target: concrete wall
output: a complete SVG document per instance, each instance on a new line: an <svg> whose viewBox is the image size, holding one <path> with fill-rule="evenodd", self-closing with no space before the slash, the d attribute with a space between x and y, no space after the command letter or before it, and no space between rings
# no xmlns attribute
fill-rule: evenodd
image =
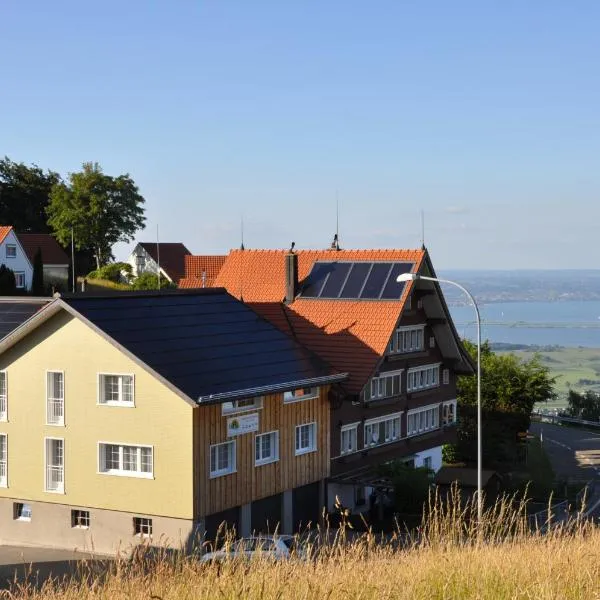
<svg viewBox="0 0 600 600"><path fill-rule="evenodd" d="M61 311L0 357L0 370L6 369L8 386L8 422L0 422L0 432L8 435L8 487L0 489L0 498L23 499L41 503L74 506L188 520L193 520L193 407L81 321ZM97 444L103 442L153 446L153 478L140 478L99 473ZM135 407L98 405L98 372L133 374L135 379ZM65 464L65 493L45 492L45 437L64 438ZM46 425L46 370L64 371L65 393L65 425L61 426ZM17 531L31 532L32 528L21 528L21 522ZM26 542L27 532L19 542Z"/></svg>
<svg viewBox="0 0 600 600"><path fill-rule="evenodd" d="M179 548L188 546L194 535L195 528L192 520L161 517L139 513L130 513L105 510L91 507L42 502L30 502L32 515L30 521L14 520L14 502L21 502L22 499L0 498L0 544L32 545L52 547L105 554L130 553L134 546L145 543L157 546ZM152 534L150 538L134 535L133 524L133 517L147 517L152 519ZM72 509L90 510L90 528L72 527L71 514Z"/></svg>

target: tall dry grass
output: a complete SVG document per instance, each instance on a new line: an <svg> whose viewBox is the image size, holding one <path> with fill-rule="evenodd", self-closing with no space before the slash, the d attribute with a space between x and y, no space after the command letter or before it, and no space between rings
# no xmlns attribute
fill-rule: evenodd
<svg viewBox="0 0 600 600"><path fill-rule="evenodd" d="M88 572L86 580L50 581L37 591L30 586L12 590L16 597L56 600L227 599L235 600L326 599L333 600L366 599L452 599L473 598L494 600L509 599L600 599L600 532L591 522L576 518L567 525L557 526L544 533L528 529L525 504L504 499L486 511L482 524L476 524L474 506L460 504L456 497L448 503L433 498L420 532L411 538L399 531L383 540L371 532L356 535L343 526L338 532L319 532L321 537L310 542L311 560L294 560L276 563L267 560L233 561L215 565L203 564L193 558L169 558L145 564L143 559L117 562L105 573Z"/></svg>

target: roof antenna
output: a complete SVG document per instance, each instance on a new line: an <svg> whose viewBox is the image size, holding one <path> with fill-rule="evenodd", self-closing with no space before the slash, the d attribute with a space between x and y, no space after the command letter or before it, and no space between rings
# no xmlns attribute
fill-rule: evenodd
<svg viewBox="0 0 600 600"><path fill-rule="evenodd" d="M289 253L293 253L294 252L295 242L293 241L292 240L290 248Z"/></svg>
<svg viewBox="0 0 600 600"><path fill-rule="evenodd" d="M244 274L243 270L244 264L244 252L242 252L240 256L240 299L243 303L243 292ZM241 241L240 250L243 251L245 250L244 241L244 219L242 214L241 221Z"/></svg>
<svg viewBox="0 0 600 600"><path fill-rule="evenodd" d="M421 210L421 249L424 250L426 249L425 244L425 223L424 212L425 211Z"/></svg>
<svg viewBox="0 0 600 600"><path fill-rule="evenodd" d="M244 250L245 249L244 242L244 219L242 214L241 221L241 241L240 250Z"/></svg>
<svg viewBox="0 0 600 600"><path fill-rule="evenodd" d="M158 291L160 291L160 258L159 237L159 225L157 224L156 232L157 232L157 239L156 243L157 253L157 275Z"/></svg>
<svg viewBox="0 0 600 600"><path fill-rule="evenodd" d="M338 193L336 190L336 231L334 235L333 240L329 249L338 251L340 250L339 241L339 200Z"/></svg>

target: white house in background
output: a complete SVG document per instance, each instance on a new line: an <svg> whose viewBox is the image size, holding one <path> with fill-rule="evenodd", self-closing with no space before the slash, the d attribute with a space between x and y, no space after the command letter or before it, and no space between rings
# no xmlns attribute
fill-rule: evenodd
<svg viewBox="0 0 600 600"><path fill-rule="evenodd" d="M12 226L0 226L0 264L4 264L14 272L17 289L31 290L33 275L33 267Z"/></svg>
<svg viewBox="0 0 600 600"><path fill-rule="evenodd" d="M177 284L181 278L185 278L185 255L191 255L189 250L181 243L138 243L132 252L127 261L132 267L133 276L137 276L144 272L157 273L159 262L161 277L165 278L172 283Z"/></svg>

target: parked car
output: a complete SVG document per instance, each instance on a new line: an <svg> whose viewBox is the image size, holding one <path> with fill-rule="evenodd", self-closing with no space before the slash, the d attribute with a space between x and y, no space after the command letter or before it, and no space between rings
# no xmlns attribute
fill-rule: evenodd
<svg viewBox="0 0 600 600"><path fill-rule="evenodd" d="M295 537L290 535L280 535L272 536L262 535L242 538L232 544L228 544L218 551L210 552L201 557L201 562L219 562L241 558L245 559L262 558L277 560L286 560L294 556L302 556Z"/></svg>

